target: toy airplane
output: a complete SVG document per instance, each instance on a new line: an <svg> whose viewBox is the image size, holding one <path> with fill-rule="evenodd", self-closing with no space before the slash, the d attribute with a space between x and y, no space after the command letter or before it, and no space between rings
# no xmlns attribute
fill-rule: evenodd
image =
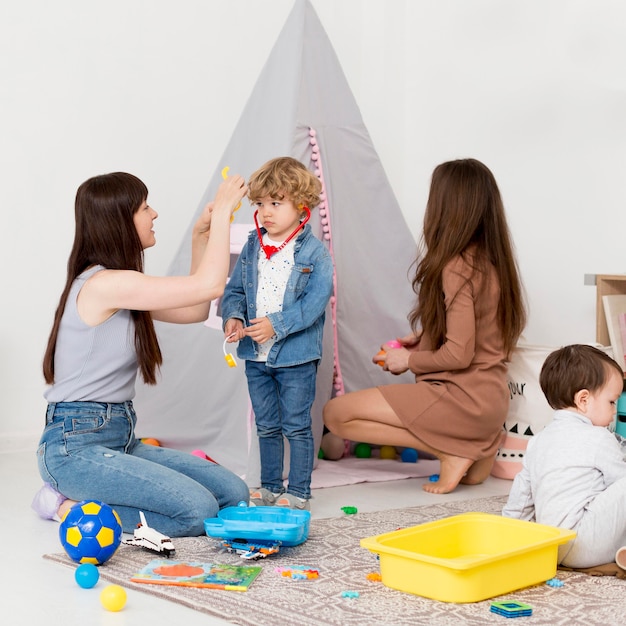
<svg viewBox="0 0 626 626"><path fill-rule="evenodd" d="M268 557L269 555L278 553L281 542L268 540L222 539L220 542L223 549L225 549L230 552L236 552L242 559L249 560Z"/></svg>
<svg viewBox="0 0 626 626"><path fill-rule="evenodd" d="M135 530L132 538L125 539L121 542L128 545L139 546L166 556L168 558L174 554L175 549L170 537L163 534L148 525L145 518L144 513L140 511L140 522Z"/></svg>

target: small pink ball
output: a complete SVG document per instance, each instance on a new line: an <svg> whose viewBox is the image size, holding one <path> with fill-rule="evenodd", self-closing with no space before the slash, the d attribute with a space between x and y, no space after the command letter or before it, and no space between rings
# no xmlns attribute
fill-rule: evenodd
<svg viewBox="0 0 626 626"><path fill-rule="evenodd" d="M401 348L402 346L402 344L396 340L390 340L385 343L386 346L392 348Z"/></svg>

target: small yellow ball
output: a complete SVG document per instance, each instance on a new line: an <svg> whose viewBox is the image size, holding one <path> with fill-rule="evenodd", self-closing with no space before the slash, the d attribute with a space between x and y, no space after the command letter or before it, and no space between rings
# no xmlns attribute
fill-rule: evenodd
<svg viewBox="0 0 626 626"><path fill-rule="evenodd" d="M120 611L126 605L127 595L125 589L118 585L109 585L103 589L100 595L100 599L101 603L106 610L114 612Z"/></svg>
<svg viewBox="0 0 626 626"><path fill-rule="evenodd" d="M383 445L380 449L380 459L396 459L396 452L395 447L387 445Z"/></svg>

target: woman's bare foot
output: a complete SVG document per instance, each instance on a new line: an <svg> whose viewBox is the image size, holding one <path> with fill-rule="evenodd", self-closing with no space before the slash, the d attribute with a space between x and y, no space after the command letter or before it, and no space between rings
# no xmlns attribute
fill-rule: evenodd
<svg viewBox="0 0 626 626"><path fill-rule="evenodd" d="M449 493L454 490L472 465L473 461L466 458L443 454L439 454L440 468L439 480L435 482L428 482L423 485L423 489L429 493L440 494Z"/></svg>
<svg viewBox="0 0 626 626"><path fill-rule="evenodd" d="M486 480L490 474L495 460L495 456L474 461L465 475L461 479L459 483L469 485L475 485L480 484Z"/></svg>

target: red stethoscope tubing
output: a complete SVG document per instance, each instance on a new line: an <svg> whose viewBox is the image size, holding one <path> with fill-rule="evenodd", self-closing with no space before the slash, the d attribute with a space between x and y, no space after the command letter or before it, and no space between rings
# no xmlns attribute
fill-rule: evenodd
<svg viewBox="0 0 626 626"><path fill-rule="evenodd" d="M257 217L258 213L258 209L254 212L254 218L256 229L260 244L268 260L274 254L284 248L289 241L293 239L296 234L300 231L309 220L311 214L309 208L305 206L303 209L306 213L306 217L295 229L283 243L279 246L267 245L263 244L263 235L260 228Z"/></svg>

